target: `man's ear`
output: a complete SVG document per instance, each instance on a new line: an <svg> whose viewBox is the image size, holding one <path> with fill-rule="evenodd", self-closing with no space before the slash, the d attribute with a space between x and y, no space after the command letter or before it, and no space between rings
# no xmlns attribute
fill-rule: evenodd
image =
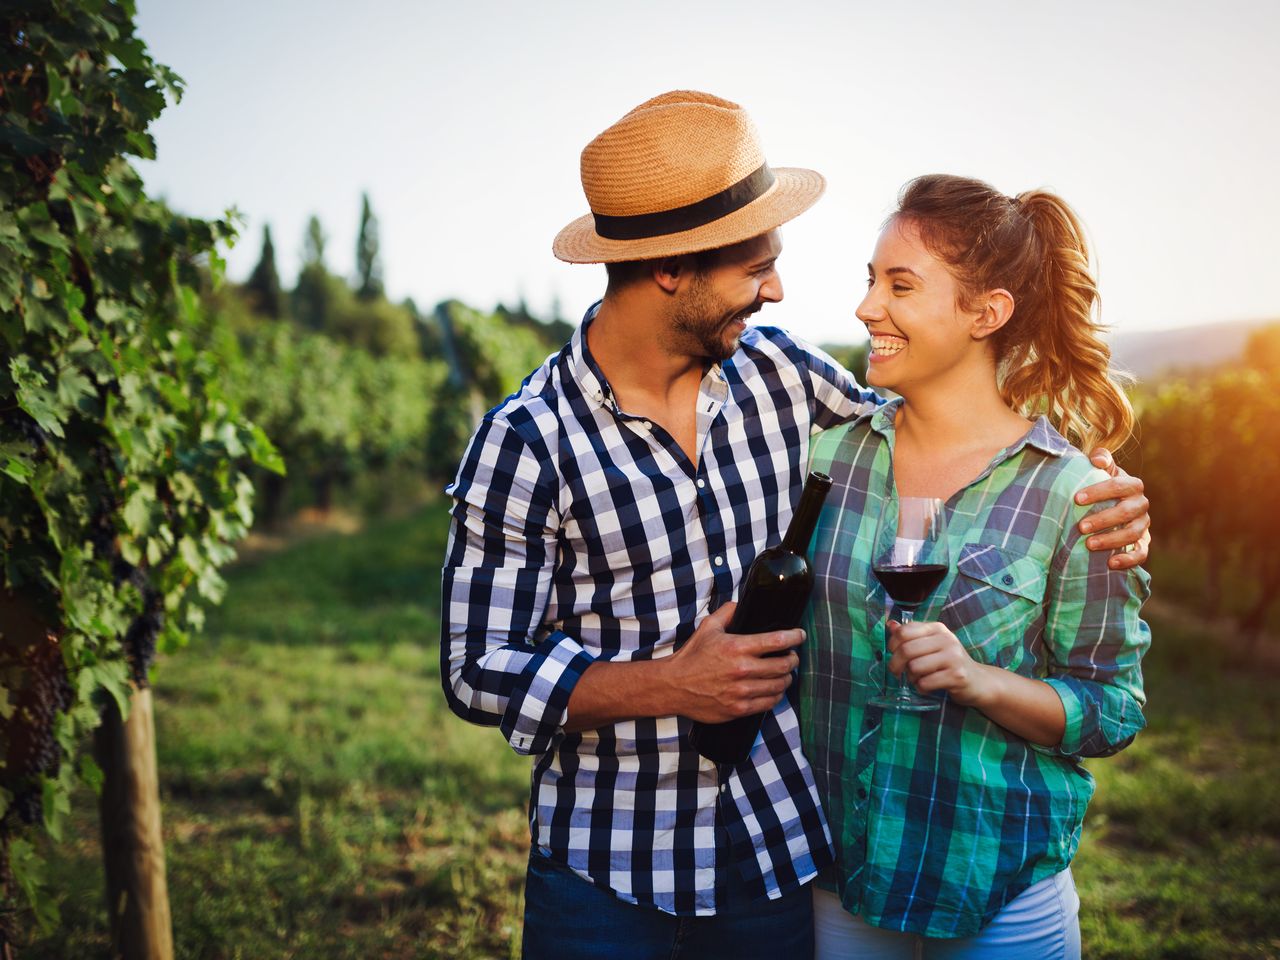
<svg viewBox="0 0 1280 960"><path fill-rule="evenodd" d="M1003 327L1013 316L1015 304L1012 294L1007 289L999 288L987 293L985 302L971 327L971 335L976 339L985 339Z"/></svg>
<svg viewBox="0 0 1280 960"><path fill-rule="evenodd" d="M654 280L664 292L671 294L675 293L690 270L689 258L685 256L672 256L653 261L651 269L651 274Z"/></svg>

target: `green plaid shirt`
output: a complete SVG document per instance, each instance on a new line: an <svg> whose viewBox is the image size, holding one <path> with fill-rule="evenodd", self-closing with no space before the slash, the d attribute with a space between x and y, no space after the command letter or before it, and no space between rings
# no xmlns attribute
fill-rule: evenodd
<svg viewBox="0 0 1280 960"><path fill-rule="evenodd" d="M921 714L893 713L866 705L883 685L887 596L869 569L877 518L886 499L896 500L891 468L897 400L852 423L823 433L812 441L810 464L835 480L810 548L815 577L799 691L804 748L811 761L838 851L838 863L824 879L850 910L877 926L938 937L972 936L1027 886L1067 868L1078 846L1084 814L1095 784L1080 759L1118 753L1144 725L1140 661L1151 635L1138 612L1150 589L1146 572L1109 570L1107 553L1088 551L1076 525L1092 508L1075 505L1074 493L1105 477L1041 417L1018 443L1000 452L984 472L947 502L951 572L917 613L917 619L944 622L976 660L1047 681L1060 695L1066 714L1066 733L1058 748L1039 748L940 693L941 710Z"/></svg>

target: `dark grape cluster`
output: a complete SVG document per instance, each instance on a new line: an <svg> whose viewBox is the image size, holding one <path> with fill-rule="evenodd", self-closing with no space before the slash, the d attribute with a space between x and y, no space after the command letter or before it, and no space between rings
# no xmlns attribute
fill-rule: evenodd
<svg viewBox="0 0 1280 960"><path fill-rule="evenodd" d="M157 646L157 638L164 625L163 596L158 592L148 588L143 590L144 602L144 611L133 622L123 638L123 645L129 660L135 682L141 686L147 683L147 672L155 657Z"/></svg>
<svg viewBox="0 0 1280 960"><path fill-rule="evenodd" d="M15 431L18 436L34 445L38 450L42 450L48 439L48 434L37 422L23 411L15 409L9 416L5 417L5 428Z"/></svg>
<svg viewBox="0 0 1280 960"><path fill-rule="evenodd" d="M14 712L5 726L8 740L4 783L15 795L14 807L19 817L26 823L33 823L40 819L42 801L38 779L40 775L57 776L62 760L62 750L53 732L56 716L70 709L74 701L74 692L69 680L58 641L51 631L37 639L0 634L0 669L6 677Z"/></svg>

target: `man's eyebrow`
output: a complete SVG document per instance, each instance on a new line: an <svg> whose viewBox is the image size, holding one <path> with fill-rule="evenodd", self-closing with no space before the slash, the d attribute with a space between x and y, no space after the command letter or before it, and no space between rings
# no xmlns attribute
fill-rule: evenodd
<svg viewBox="0 0 1280 960"><path fill-rule="evenodd" d="M769 255L761 258L751 263L748 269L752 271L756 271L764 268L774 263L778 259L778 255Z"/></svg>

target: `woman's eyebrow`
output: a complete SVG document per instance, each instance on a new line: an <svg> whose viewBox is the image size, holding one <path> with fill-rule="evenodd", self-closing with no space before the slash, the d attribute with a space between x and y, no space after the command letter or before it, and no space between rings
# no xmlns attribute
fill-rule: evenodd
<svg viewBox="0 0 1280 960"><path fill-rule="evenodd" d="M886 275L891 275L906 274L922 282L924 278L909 267L901 266L897 266L889 268L885 271Z"/></svg>

